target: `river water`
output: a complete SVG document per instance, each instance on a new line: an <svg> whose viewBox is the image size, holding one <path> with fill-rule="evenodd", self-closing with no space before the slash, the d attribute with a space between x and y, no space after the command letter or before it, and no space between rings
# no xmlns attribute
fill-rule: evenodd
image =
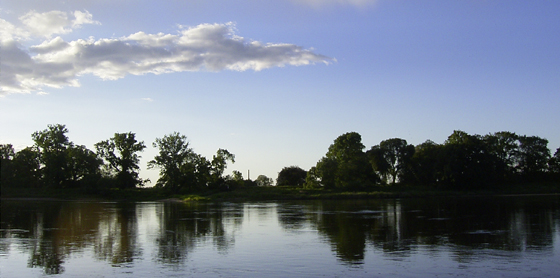
<svg viewBox="0 0 560 278"><path fill-rule="evenodd" d="M560 277L560 196L504 196L500 197L439 198L383 200L351 200L221 203L195 203L149 202L134 203L1 200L0 255L0 277L15 277L65 276L70 277Z"/></svg>

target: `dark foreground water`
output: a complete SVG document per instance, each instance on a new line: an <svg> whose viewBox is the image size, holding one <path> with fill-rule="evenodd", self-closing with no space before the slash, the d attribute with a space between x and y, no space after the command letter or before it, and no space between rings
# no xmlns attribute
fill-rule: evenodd
<svg viewBox="0 0 560 278"><path fill-rule="evenodd" d="M195 203L189 204L154 202L142 203L65 202L55 201L1 201L0 277L31 277L55 275L75 277L176 277L560 277L560 196L538 197L521 197L441 198L389 200L317 201L249 203Z"/></svg>

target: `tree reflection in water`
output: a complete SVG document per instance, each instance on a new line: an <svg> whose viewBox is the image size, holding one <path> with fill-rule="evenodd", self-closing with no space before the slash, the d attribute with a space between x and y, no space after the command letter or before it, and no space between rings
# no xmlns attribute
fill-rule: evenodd
<svg viewBox="0 0 560 278"><path fill-rule="evenodd" d="M422 250L435 256L444 249L453 261L463 263L481 259L479 250L496 250L507 252L509 257L522 256L524 251L554 252L554 240L560 226L560 201L558 196L545 197L439 198L390 200L356 200L302 201L271 203L119 203L38 201L1 201L0 254L10 254L11 250L28 253L28 268L42 268L45 274L59 274L65 272L65 263L74 254L92 253L95 260L108 262L111 266L131 266L137 259L155 256L151 261L174 268L183 265L195 249L211 246L225 257L235 246L235 235L249 234L254 225L272 225L271 218L276 219L281 231L274 233L281 238L270 236L267 240L290 240L285 235L311 230L317 233L317 240L329 244L332 251L343 264L354 265L365 264L367 253L380 251L384 257L397 259L410 257ZM298 254L283 254L289 258ZM147 224L154 231L147 232Z"/></svg>
<svg viewBox="0 0 560 278"><path fill-rule="evenodd" d="M233 245L234 241L233 235L226 235L224 225L228 224L237 225L241 224L243 215L243 211L238 209L233 209L229 206L225 204L212 205L197 203L180 204L172 203L164 203L158 208L162 210L160 214L160 233L157 239L158 253L158 260L163 263L170 264L176 264L184 261L190 250L194 249L197 245L211 240L220 251L225 252Z"/></svg>
<svg viewBox="0 0 560 278"><path fill-rule="evenodd" d="M117 203L112 207L103 212L97 211L92 213L102 214L99 220L97 232L94 238L94 251L98 259L107 261L114 265L129 263L133 262L135 258L141 255L141 250L137 243L138 234L137 211L137 204L133 203Z"/></svg>
<svg viewBox="0 0 560 278"><path fill-rule="evenodd" d="M19 249L27 250L31 253L28 265L30 267L43 267L46 274L59 274L64 272L63 263L70 254L84 252L85 248L93 247L95 257L101 260L106 260L112 264L120 264L130 262L140 254L137 243L136 204L130 203L107 204L94 202L8 202L2 201L2 238L10 238L9 231L14 230L23 230L29 232L21 233L21 237L31 239L26 241Z"/></svg>
<svg viewBox="0 0 560 278"><path fill-rule="evenodd" d="M557 196L553 196L551 201L542 202L542 198L534 199L526 197L518 197L512 202L513 197L428 199L384 200L353 200L304 202L297 206L292 205L279 212L279 221L285 229L297 229L310 222L329 242L340 260L347 263L358 264L363 262L365 250L369 244L376 250L382 250L387 256L408 257L420 247L435 248L439 246L450 246L455 253L454 260L466 260L470 255L469 249L489 249L513 251L523 251L529 249L552 249L555 227L560 224L558 217L560 210Z"/></svg>

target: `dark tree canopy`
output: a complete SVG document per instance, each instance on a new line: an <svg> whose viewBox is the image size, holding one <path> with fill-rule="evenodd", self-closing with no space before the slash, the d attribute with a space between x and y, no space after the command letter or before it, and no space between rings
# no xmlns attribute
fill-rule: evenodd
<svg viewBox="0 0 560 278"><path fill-rule="evenodd" d="M344 190L367 190L374 185L399 184L407 186L427 186L439 189L472 190L505 188L514 184L533 184L537 182L548 182L557 183L560 178L560 147L552 155L546 139L535 136L518 135L512 132L502 131L481 136L455 130L442 145L429 140L416 146L410 145L402 138L393 138L382 141L365 152L361 135L355 132L348 132L337 137L329 147L325 155L307 172L297 166L284 167L278 174L277 185ZM96 153L81 145L76 145L67 138L68 130L65 125L55 124L32 134L33 145L18 151L10 144L0 144L0 185L2 189L14 190L21 187L55 189L80 188L90 192L108 193L110 188L134 188L144 183L139 177L140 161L139 153L146 148L143 142L138 141L134 133L116 133L112 138L95 144ZM273 180L263 175L259 176L256 181L244 180L240 171L233 171L231 175L224 174L229 162L235 163L235 156L226 149L220 149L209 159L194 152L184 135L175 132L156 139L152 145L160 151L148 164L148 169L158 168L161 174L155 186L173 193L189 193L195 191L208 191L212 192L259 185L264 186L272 185Z"/></svg>
<svg viewBox="0 0 560 278"><path fill-rule="evenodd" d="M54 188L75 187L79 186L79 183L88 177L98 174L99 167L102 163L95 153L81 145L77 146L72 143L65 134L69 132L65 125L58 124L49 126L46 130L33 132L32 137L35 143L33 151L36 151L40 166L41 179L46 186ZM28 149L26 157L27 162L22 162L22 164L27 164L27 168L31 167L32 162L29 160L33 156Z"/></svg>
<svg viewBox="0 0 560 278"><path fill-rule="evenodd" d="M416 146L415 149L411 164L415 182L420 185L427 186L434 186L438 183L440 170L441 165L439 161L440 154L442 151L443 146L436 143L430 140L428 140Z"/></svg>
<svg viewBox="0 0 560 278"><path fill-rule="evenodd" d="M0 187L5 187L3 186L11 185L14 177L13 168L13 159L15 155L15 150L11 144L0 144Z"/></svg>
<svg viewBox="0 0 560 278"><path fill-rule="evenodd" d="M186 136L181 135L178 131L160 138L156 138L153 146L159 149L159 154L152 160L148 162L148 168L160 168L160 177L157 182L156 186L165 188L175 193L182 192L189 192L202 189L227 189L244 184L241 173L234 171L232 176L224 176L224 172L229 161L234 162L235 156L225 149L219 149L213 157L211 161L200 155L195 153L189 146Z"/></svg>
<svg viewBox="0 0 560 278"><path fill-rule="evenodd" d="M265 175L259 175L255 181L255 184L256 182L257 186L264 187L272 186L273 184L273 179L268 177Z"/></svg>
<svg viewBox="0 0 560 278"><path fill-rule="evenodd" d="M12 162L13 166L13 170L14 184L15 186L23 184L29 187L39 187L44 183L44 178L41 174L41 164L39 158L40 154L35 147L28 147L16 153Z"/></svg>
<svg viewBox="0 0 560 278"><path fill-rule="evenodd" d="M118 185L121 189L128 188L134 188L139 185L142 185L142 181L138 175L138 170L140 169L139 162L140 157L137 153L143 151L146 147L142 141L138 142L135 137L135 133L130 132L126 133L115 133L113 137L95 144L97 154L107 162L107 170L111 173L115 173Z"/></svg>
<svg viewBox="0 0 560 278"><path fill-rule="evenodd" d="M2 161L7 161L12 160L15 155L15 151L12 144L0 144L0 159L2 159Z"/></svg>
<svg viewBox="0 0 560 278"><path fill-rule="evenodd" d="M67 149L72 146L66 134L68 130L65 125L58 124L54 125L48 125L48 128L42 131L37 131L32 134L32 138L39 153L39 159L42 165L43 165L41 171L47 185L51 187L63 187L64 183L69 179L67 170L66 159L67 154L66 153Z"/></svg>
<svg viewBox="0 0 560 278"><path fill-rule="evenodd" d="M304 184L308 172L297 166L290 166L288 167L284 167L279 173L277 179L276 186L291 186L302 187Z"/></svg>
<svg viewBox="0 0 560 278"><path fill-rule="evenodd" d="M413 145L409 145L406 140L398 138L392 138L381 142L380 144L373 147L367 152L374 169L386 184L390 179L392 184L396 183L397 179L400 181L404 180L411 171L411 160L415 150Z"/></svg>
<svg viewBox="0 0 560 278"><path fill-rule="evenodd" d="M100 166L104 163L101 159L97 157L96 153L88 149L85 146L82 145L78 146L74 146L68 149L67 154L67 167L69 178L74 183L78 182L89 177L95 176L100 174Z"/></svg>
<svg viewBox="0 0 560 278"><path fill-rule="evenodd" d="M182 135L177 132L171 134L166 135L162 138L157 138L153 144L153 146L159 149L159 154L154 157L154 159L148 162L148 168L152 168L156 167L160 168L160 177L156 185L157 186L165 187L177 192L179 188L183 186L196 186L196 181L194 174L198 157L189 146L186 136Z"/></svg>
<svg viewBox="0 0 560 278"><path fill-rule="evenodd" d="M481 136L475 135L470 135L462 131L454 131L448 138L440 151L438 160L440 167L439 180L442 185L446 187L461 189L477 189L486 187L495 181L497 166L497 159L490 153Z"/></svg>
<svg viewBox="0 0 560 278"><path fill-rule="evenodd" d="M519 168L521 172L525 173L530 176L534 175L538 175L544 173L547 169L547 165L550 158L550 151L547 146L548 144L548 140L535 136L520 136L519 139Z"/></svg>
<svg viewBox="0 0 560 278"><path fill-rule="evenodd" d="M377 177L372 168L366 154L362 151L365 147L361 141L361 135L355 132L349 132L338 137L329 148L327 153L308 174L306 180L307 184L306 187L311 187L320 185L326 188L362 188L371 185L377 181Z"/></svg>
<svg viewBox="0 0 560 278"><path fill-rule="evenodd" d="M554 175L558 177L560 174L560 148L557 148L553 157L550 159L549 164L549 168L552 173L554 173Z"/></svg>

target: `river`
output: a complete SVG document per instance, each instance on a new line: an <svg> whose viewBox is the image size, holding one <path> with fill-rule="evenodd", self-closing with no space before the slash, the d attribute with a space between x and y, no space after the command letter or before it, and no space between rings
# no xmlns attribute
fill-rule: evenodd
<svg viewBox="0 0 560 278"><path fill-rule="evenodd" d="M338 200L228 203L110 202L1 200L0 277L34 277L51 276L74 277L558 277L560 273L560 195L550 196L520 196L367 200Z"/></svg>

